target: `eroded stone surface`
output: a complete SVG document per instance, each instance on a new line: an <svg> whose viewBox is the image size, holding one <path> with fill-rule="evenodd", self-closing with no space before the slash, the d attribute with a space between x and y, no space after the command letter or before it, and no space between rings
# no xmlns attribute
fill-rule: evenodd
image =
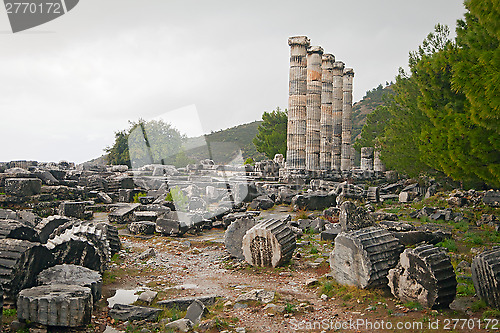
<svg viewBox="0 0 500 333"><path fill-rule="evenodd" d="M403 247L394 236L384 229L377 227L371 227L349 232L343 232L335 238L335 246L330 257L330 266L334 277L336 281L342 284L351 285L363 288L379 286L387 284L387 274L390 269L396 266L399 258L399 254L403 251Z"/></svg>
<svg viewBox="0 0 500 333"><path fill-rule="evenodd" d="M249 230L247 232L243 238L242 244L243 254L247 262L253 266L268 267L276 267L290 261L296 246L295 236L285 222L273 219L269 219L260 222Z"/></svg>
<svg viewBox="0 0 500 333"><path fill-rule="evenodd" d="M473 280L475 289L479 297L485 301L489 305L498 309L500 309L500 247L494 247L493 249L485 251L474 258L471 267Z"/></svg>
<svg viewBox="0 0 500 333"><path fill-rule="evenodd" d="M76 285L91 288L94 303L100 300L102 287L102 278L99 273L82 266L62 264L64 265L57 265L44 270L38 275L37 279L38 285L64 284L69 285Z"/></svg>
<svg viewBox="0 0 500 333"><path fill-rule="evenodd" d="M247 231L254 227L257 223L254 218L241 218L237 219L229 225L225 232L224 243L228 252L234 257L243 260L244 258L242 246L242 241Z"/></svg>
<svg viewBox="0 0 500 333"><path fill-rule="evenodd" d="M455 297L457 283L455 273L449 256L441 250L431 245L422 245L413 249L411 248L406 249L401 255L399 264L388 272L388 284L391 289L392 294L404 302L418 302L423 306L429 308L441 308L448 307Z"/></svg>
<svg viewBox="0 0 500 333"><path fill-rule="evenodd" d="M87 325L91 322L92 306L92 297L90 288L73 285L56 284L45 285L23 290L20 292L17 301L17 313L19 320L28 321L48 326L77 327Z"/></svg>

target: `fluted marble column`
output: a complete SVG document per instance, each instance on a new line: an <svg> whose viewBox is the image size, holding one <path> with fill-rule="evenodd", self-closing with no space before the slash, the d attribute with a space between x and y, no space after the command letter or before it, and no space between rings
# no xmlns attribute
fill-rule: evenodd
<svg viewBox="0 0 500 333"><path fill-rule="evenodd" d="M332 110L333 96L333 64L336 58L331 54L323 54L322 61L322 81L321 104L320 135L320 169L326 171L330 171L332 166L333 138L333 114Z"/></svg>
<svg viewBox="0 0 500 333"><path fill-rule="evenodd" d="M344 62L338 61L333 64L333 101L332 105L333 117L333 136L332 169L338 171L340 170L341 164L341 148L342 140L341 142L342 132L342 121L343 99L343 80Z"/></svg>
<svg viewBox="0 0 500 333"><path fill-rule="evenodd" d="M308 48L307 57L307 84L306 133L306 170L312 171L319 170L320 142L320 128L321 106L322 74L322 68L321 70L323 49L318 46L312 46Z"/></svg>
<svg viewBox="0 0 500 333"><path fill-rule="evenodd" d="M307 49L310 43L309 39L305 36L296 36L288 38L288 43L290 47L290 66L289 89L288 112L287 137L287 169L296 170L305 170L306 142L306 104L307 82Z"/></svg>
<svg viewBox="0 0 500 333"><path fill-rule="evenodd" d="M352 100L353 82L354 72L352 68L344 68L343 85L343 100L342 123L342 138L341 161L341 170L344 171L352 169L352 162L351 157L352 153L351 148L352 117Z"/></svg>

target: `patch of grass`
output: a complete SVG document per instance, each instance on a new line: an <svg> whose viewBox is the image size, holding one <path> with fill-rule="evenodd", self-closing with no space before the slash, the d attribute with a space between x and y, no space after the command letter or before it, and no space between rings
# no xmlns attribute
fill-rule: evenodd
<svg viewBox="0 0 500 333"><path fill-rule="evenodd" d="M420 303L413 301L411 302L410 302L403 304L406 307L413 310L420 311L424 308L423 307Z"/></svg>
<svg viewBox="0 0 500 333"><path fill-rule="evenodd" d="M311 246L310 253L311 254L317 254L319 252L317 248L314 246L312 248Z"/></svg>
<svg viewBox="0 0 500 333"><path fill-rule="evenodd" d="M488 310L483 312L482 317L483 319L500 318L500 310L492 309L494 310Z"/></svg>
<svg viewBox="0 0 500 333"><path fill-rule="evenodd" d="M455 241L452 239L451 239L448 238L437 244L436 245L440 247L446 248L448 251L453 252L457 252L458 248Z"/></svg>
<svg viewBox="0 0 500 333"><path fill-rule="evenodd" d="M6 308L4 308L3 311L3 317L6 318L13 318L17 317L17 312L15 308L10 309Z"/></svg>
<svg viewBox="0 0 500 333"><path fill-rule="evenodd" d="M469 296L473 296L475 293L475 289L473 285L468 283L466 284L462 284L457 286L457 296L462 296L460 297Z"/></svg>
<svg viewBox="0 0 500 333"><path fill-rule="evenodd" d="M308 211L304 210L298 210L296 215L295 218L296 220L303 219L307 219L309 214L308 215Z"/></svg>
<svg viewBox="0 0 500 333"><path fill-rule="evenodd" d="M328 296L329 298L332 297L333 297L334 291L334 285L332 282L328 281L324 282L326 283L323 283L320 289L320 294L324 294Z"/></svg>
<svg viewBox="0 0 500 333"><path fill-rule="evenodd" d="M288 313L292 313L296 311L295 307L296 306L290 303L286 303L285 308L285 312Z"/></svg>
<svg viewBox="0 0 500 333"><path fill-rule="evenodd" d="M423 223L428 223L433 221L427 216L422 216L421 215L420 220Z"/></svg>
<svg viewBox="0 0 500 333"><path fill-rule="evenodd" d="M488 307L485 301L483 300L478 300L473 303L470 308L473 312L478 312Z"/></svg>
<svg viewBox="0 0 500 333"><path fill-rule="evenodd" d="M488 242L492 243L496 243L496 244L500 243L500 232L494 231L490 232L487 232L485 235L488 241Z"/></svg>
<svg viewBox="0 0 500 333"><path fill-rule="evenodd" d="M346 294L341 298L345 301L347 301L353 298L353 295L350 293L348 293Z"/></svg>
<svg viewBox="0 0 500 333"><path fill-rule="evenodd" d="M463 220L464 221L459 222L454 225L454 228L458 230L459 231L463 232L467 232L469 228L469 223L467 221Z"/></svg>
<svg viewBox="0 0 500 333"><path fill-rule="evenodd" d="M220 330L220 329L224 329L229 327L229 323L225 320L220 318L215 318L215 327Z"/></svg>
<svg viewBox="0 0 500 333"><path fill-rule="evenodd" d="M479 234L471 232L467 232L465 235L465 241L471 243L475 245L483 245L484 243L484 239Z"/></svg>
<svg viewBox="0 0 500 333"><path fill-rule="evenodd" d="M389 213L393 213L396 214L400 212L401 210L402 209L396 207L394 208L389 208L385 209L385 212Z"/></svg>

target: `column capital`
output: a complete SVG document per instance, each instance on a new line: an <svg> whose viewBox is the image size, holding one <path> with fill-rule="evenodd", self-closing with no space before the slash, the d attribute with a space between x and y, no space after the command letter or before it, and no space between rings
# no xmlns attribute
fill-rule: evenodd
<svg viewBox="0 0 500 333"><path fill-rule="evenodd" d="M333 63L335 60L335 56L333 54L325 53L322 56L322 61L331 62Z"/></svg>
<svg viewBox="0 0 500 333"><path fill-rule="evenodd" d="M310 39L306 36L294 36L288 38L288 44L289 46L296 45L303 45L307 47L310 45Z"/></svg>
<svg viewBox="0 0 500 333"><path fill-rule="evenodd" d="M345 68L343 72L344 76L354 76L354 72L353 68Z"/></svg>
<svg viewBox="0 0 500 333"><path fill-rule="evenodd" d="M316 53L322 55L324 51L322 47L320 46L309 46L308 50L307 48L307 53L310 54Z"/></svg>
<svg viewBox="0 0 500 333"><path fill-rule="evenodd" d="M335 69L339 69L344 70L345 65L344 62L340 61L335 61L333 65L333 66Z"/></svg>

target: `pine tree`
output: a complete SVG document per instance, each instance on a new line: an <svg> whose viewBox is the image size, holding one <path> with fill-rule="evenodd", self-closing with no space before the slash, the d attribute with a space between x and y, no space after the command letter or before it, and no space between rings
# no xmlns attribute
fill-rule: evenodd
<svg viewBox="0 0 500 333"><path fill-rule="evenodd" d="M258 128L258 133L253 140L253 142L258 152L264 153L269 159L274 158L275 154L281 154L286 155L287 143L287 110L281 111L278 106L276 109L271 112L265 112L262 116L263 121Z"/></svg>

